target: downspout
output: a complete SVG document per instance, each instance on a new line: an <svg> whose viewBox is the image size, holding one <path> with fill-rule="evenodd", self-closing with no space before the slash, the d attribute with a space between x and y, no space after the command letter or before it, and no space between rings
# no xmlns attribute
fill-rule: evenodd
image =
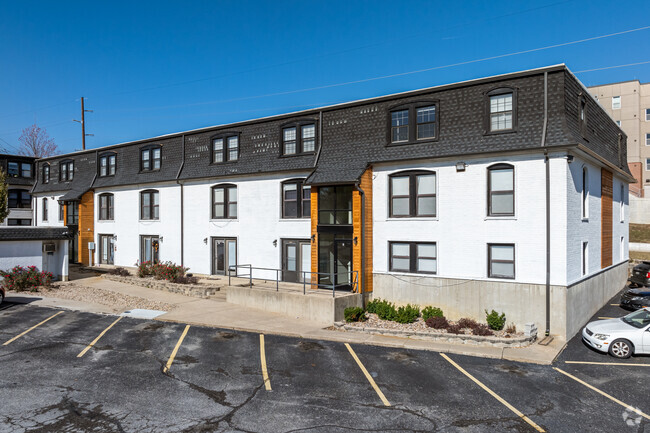
<svg viewBox="0 0 650 433"><path fill-rule="evenodd" d="M181 165L178 172L176 176L176 182L180 187L180 244L181 266L182 268L184 265L184 193L183 184L179 180L180 175L183 169L185 160L185 136L183 133L182 138L182 158Z"/></svg>
<svg viewBox="0 0 650 433"><path fill-rule="evenodd" d="M551 245L550 226L551 228L550 199L550 162L546 145L546 140L548 117L548 72L544 72L544 115L542 135L541 146L544 148L545 173L546 217L546 297L545 302L546 309L545 313L546 321L545 337L550 335L550 289Z"/></svg>
<svg viewBox="0 0 650 433"><path fill-rule="evenodd" d="M361 197L361 210L360 214L361 218L361 271L359 275L359 284L360 292L362 296L362 306L365 310L365 246L366 245L365 240L365 193L358 183L354 185L355 190L359 192Z"/></svg>
<svg viewBox="0 0 650 433"><path fill-rule="evenodd" d="M31 194L35 204L33 205L34 212L32 216L32 220L34 221L34 226L38 225L37 219L38 215L36 207L37 200L33 195L36 188L39 182L39 175L40 171L38 169L39 165L35 159L34 164L34 172L35 182L30 191L30 195Z"/></svg>
<svg viewBox="0 0 650 433"><path fill-rule="evenodd" d="M319 121L318 144L318 148L316 156L314 162L313 167L316 168L321 153L322 145L322 134L323 124L322 120L323 118L323 114L321 110L319 113Z"/></svg>

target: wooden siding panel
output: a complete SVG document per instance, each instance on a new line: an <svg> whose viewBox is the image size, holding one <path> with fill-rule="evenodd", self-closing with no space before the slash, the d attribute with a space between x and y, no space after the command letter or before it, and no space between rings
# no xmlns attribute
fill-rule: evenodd
<svg viewBox="0 0 650 433"><path fill-rule="evenodd" d="M601 171L601 268L605 268L612 265L613 256L613 207L612 203L613 195L613 176L611 172L603 168Z"/></svg>
<svg viewBox="0 0 650 433"><path fill-rule="evenodd" d="M362 175L360 181L360 187L365 191L365 215L364 213L365 227L364 237L366 242L365 249L365 268L362 272L361 261L361 253L362 249L361 234L361 196L359 192L353 192L353 240L355 237L358 241L356 245L353 244L353 270L359 271L360 283L365 280L365 292L372 292L373 288L373 282L372 241L373 237L372 222L372 169L368 168Z"/></svg>
<svg viewBox="0 0 650 433"><path fill-rule="evenodd" d="M310 209L311 217L311 273L312 271L311 280L311 289L317 289L318 277L318 234L317 230L318 220L318 187L311 186L311 193Z"/></svg>
<svg viewBox="0 0 650 433"><path fill-rule="evenodd" d="M87 266L91 266L94 264L89 262L89 257L88 242L94 242L94 191L87 191L81 198L79 205L79 235L78 258L79 262Z"/></svg>

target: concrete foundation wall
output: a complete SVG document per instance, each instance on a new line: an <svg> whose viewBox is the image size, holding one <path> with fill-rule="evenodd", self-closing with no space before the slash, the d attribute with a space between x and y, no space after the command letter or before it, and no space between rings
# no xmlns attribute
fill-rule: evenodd
<svg viewBox="0 0 650 433"><path fill-rule="evenodd" d="M591 316L595 313L617 293L624 287L628 276L628 262L624 261L607 269L600 273L586 280L580 282L567 288L566 305L566 333L568 338L572 337L584 326Z"/></svg>
<svg viewBox="0 0 650 433"><path fill-rule="evenodd" d="M261 289L236 287L230 286L227 290L226 298L227 302L253 308L308 320L325 325L331 325L335 321L343 320L343 313L346 308L353 306L358 307L362 305L361 295L355 294L335 298L327 296L306 295Z"/></svg>

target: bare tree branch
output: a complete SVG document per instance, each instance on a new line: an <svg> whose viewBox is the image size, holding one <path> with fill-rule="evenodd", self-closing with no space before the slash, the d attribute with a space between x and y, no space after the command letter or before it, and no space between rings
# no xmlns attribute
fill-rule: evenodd
<svg viewBox="0 0 650 433"><path fill-rule="evenodd" d="M39 158L47 157L55 155L59 153L58 149L53 139L49 137L46 130L40 128L35 124L23 129L21 136L19 137L20 147L18 153L21 155Z"/></svg>

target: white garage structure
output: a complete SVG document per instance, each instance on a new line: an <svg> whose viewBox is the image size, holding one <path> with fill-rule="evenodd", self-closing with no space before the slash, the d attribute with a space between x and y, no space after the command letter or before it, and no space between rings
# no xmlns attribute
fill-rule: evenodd
<svg viewBox="0 0 650 433"><path fill-rule="evenodd" d="M67 227L23 227L19 228L3 227L0 230L0 270L8 271L17 266L36 266L38 270L51 272L57 280L68 281L68 246L69 236Z"/></svg>

